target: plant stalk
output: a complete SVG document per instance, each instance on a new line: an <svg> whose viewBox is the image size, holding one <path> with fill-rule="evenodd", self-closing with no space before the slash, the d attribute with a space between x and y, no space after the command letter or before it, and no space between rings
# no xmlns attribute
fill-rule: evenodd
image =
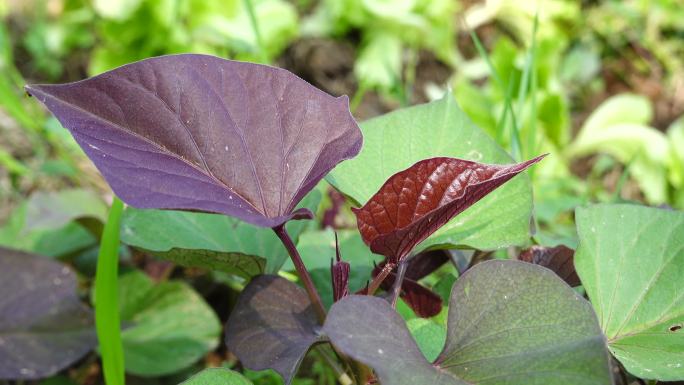
<svg viewBox="0 0 684 385"><path fill-rule="evenodd" d="M367 295L374 295L375 292L379 287L396 265L392 263L387 263L379 273L372 281L367 291Z"/></svg>
<svg viewBox="0 0 684 385"><path fill-rule="evenodd" d="M326 312L321 300L320 296L314 285L309 273L304 264L299 253L294 244L294 243L283 225L281 225L272 229L280 239L287 250L297 271L299 277L304 285L310 300L314 306L320 323L323 324L326 317Z"/></svg>
<svg viewBox="0 0 684 385"><path fill-rule="evenodd" d="M396 305L401 289L405 275L408 265L408 261L409 260L405 259L399 263L397 270L395 282L393 284L391 296L391 304L392 308L396 309Z"/></svg>

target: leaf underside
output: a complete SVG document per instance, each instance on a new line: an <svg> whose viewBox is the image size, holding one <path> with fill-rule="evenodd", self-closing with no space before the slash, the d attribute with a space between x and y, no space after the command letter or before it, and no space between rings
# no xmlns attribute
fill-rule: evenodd
<svg viewBox="0 0 684 385"><path fill-rule="evenodd" d="M60 85L28 85L26 91L41 101L70 132L122 200L134 207L190 210L227 214L259 226L276 227L290 219L311 218L309 210L295 210L297 203L340 161L353 157L360 151L362 140L360 131L349 111L347 97L335 98L317 89L288 71L262 65L231 61L204 55L182 54L152 58L126 65L86 80Z"/></svg>
<svg viewBox="0 0 684 385"><path fill-rule="evenodd" d="M605 204L576 209L576 217L580 246L575 255L575 268L598 315L600 324L608 340L609 348L630 373L642 378L669 381L681 380L684 376L684 287L681 280L684 275L684 213L680 212L625 204L615 205Z"/></svg>
<svg viewBox="0 0 684 385"><path fill-rule="evenodd" d="M387 256L392 264L401 260L419 243L427 238L454 217L521 172L541 160L545 156L541 156L522 163L511 165L490 165L459 159L442 157L423 160L389 178L379 190L363 207L354 209L360 233L373 252Z"/></svg>
<svg viewBox="0 0 684 385"><path fill-rule="evenodd" d="M273 369L283 377L287 385L291 383L303 358L312 345L321 341L317 316L304 290L288 280L273 275L262 275L253 279L242 292L226 325L225 340L228 349L236 355L245 367L254 370Z"/></svg>
<svg viewBox="0 0 684 385"><path fill-rule="evenodd" d="M514 261L489 261L477 265L459 279L451 292L446 345L433 366L426 361L400 316L382 299L366 296L350 296L332 306L323 330L335 346L344 353L372 367L383 385L438 384L564 385L570 383L582 385L609 384L611 379L605 341L590 305L549 270L530 264Z"/></svg>
<svg viewBox="0 0 684 385"><path fill-rule="evenodd" d="M2 289L2 298L0 298L0 379L31 380L50 376L75 362L97 345L92 311L81 303L76 293L76 276L68 267L46 258L31 254L0 247L0 285Z"/></svg>

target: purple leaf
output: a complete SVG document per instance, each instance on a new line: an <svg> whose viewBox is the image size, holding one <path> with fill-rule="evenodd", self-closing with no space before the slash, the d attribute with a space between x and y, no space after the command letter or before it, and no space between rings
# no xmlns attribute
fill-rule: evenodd
<svg viewBox="0 0 684 385"><path fill-rule="evenodd" d="M581 285L580 280L575 270L574 263L574 250L562 245L554 247L533 246L524 251L519 255L518 259L522 261L539 265L547 268L553 271L569 285L573 287Z"/></svg>
<svg viewBox="0 0 684 385"><path fill-rule="evenodd" d="M336 302L349 294L349 284L350 264L341 260L338 237L335 232L336 261L331 263L331 274L333 294L333 301Z"/></svg>
<svg viewBox="0 0 684 385"><path fill-rule="evenodd" d="M45 104L74 137L105 177L116 194L129 205L140 208L178 209L220 213L236 217L258 226L275 227L291 219L311 218L311 212L305 209L295 210L298 202L337 164L358 154L362 143L361 133L349 111L347 96L335 98L317 89L288 71L262 65L231 61L204 55L184 54L152 58L127 65L86 80L60 85L28 85L25 90Z"/></svg>
<svg viewBox="0 0 684 385"><path fill-rule="evenodd" d="M51 376L81 358L97 344L93 321L92 311L81 302L76 294L76 276L68 267L43 257L0 247L0 286L2 290L0 301L0 379L31 380Z"/></svg>
<svg viewBox="0 0 684 385"><path fill-rule="evenodd" d="M423 160L389 178L375 195L363 207L352 209L357 217L358 228L364 240L373 252L388 257L390 263L397 263L410 253L415 246L428 237L451 219L518 174L542 159L545 155L521 163L510 165L495 165L485 164L453 158L440 157Z"/></svg>
<svg viewBox="0 0 684 385"><path fill-rule="evenodd" d="M317 332L320 327L317 320L317 316L304 290L295 284L277 276L261 275L252 280L242 292L226 326L226 346L238 357L245 367L253 370L272 369L279 373L284 379L286 384L290 384L301 362L311 345L322 340Z"/></svg>

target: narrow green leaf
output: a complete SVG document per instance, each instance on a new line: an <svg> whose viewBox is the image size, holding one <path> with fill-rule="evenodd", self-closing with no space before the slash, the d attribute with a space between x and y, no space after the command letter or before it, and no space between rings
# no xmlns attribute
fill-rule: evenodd
<svg viewBox="0 0 684 385"><path fill-rule="evenodd" d="M124 357L121 337L118 298L118 268L119 234L120 220L123 210L123 204L118 198L114 198L103 232L98 260L95 284L95 306L96 328L99 342L105 381L107 385L124 385L125 381L124 374Z"/></svg>

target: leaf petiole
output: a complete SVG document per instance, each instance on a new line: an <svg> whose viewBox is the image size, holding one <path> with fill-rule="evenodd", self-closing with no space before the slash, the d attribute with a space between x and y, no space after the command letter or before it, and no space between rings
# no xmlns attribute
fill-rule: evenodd
<svg viewBox="0 0 684 385"><path fill-rule="evenodd" d="M273 228L273 230L286 248L290 256L300 278L315 309L320 323L323 324L326 317L326 311L323 305L319 294L314 285L309 273L304 264L299 253L294 244L291 238L287 232L283 224Z"/></svg>

